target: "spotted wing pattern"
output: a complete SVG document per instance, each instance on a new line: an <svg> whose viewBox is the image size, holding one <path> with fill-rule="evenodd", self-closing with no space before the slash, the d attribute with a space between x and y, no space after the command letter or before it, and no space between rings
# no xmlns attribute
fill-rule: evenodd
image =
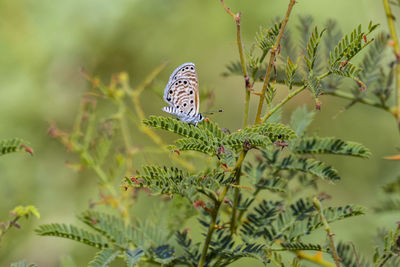
<svg viewBox="0 0 400 267"><path fill-rule="evenodd" d="M199 87L198 78L195 66L193 63L184 63L173 72L165 89L164 94L164 100L171 106L163 108L164 111L176 116L183 121L190 123L196 124L203 119L202 115L199 112Z"/></svg>

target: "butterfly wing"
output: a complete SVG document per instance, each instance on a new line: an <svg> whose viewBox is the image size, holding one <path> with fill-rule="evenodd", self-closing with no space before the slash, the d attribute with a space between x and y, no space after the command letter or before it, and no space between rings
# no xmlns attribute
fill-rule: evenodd
<svg viewBox="0 0 400 267"><path fill-rule="evenodd" d="M179 117L194 117L198 115L199 109L199 87L198 78L195 66L193 63L185 63L180 66L173 72L165 89L164 94L164 100L174 109L173 113L163 109L169 113L170 113Z"/></svg>

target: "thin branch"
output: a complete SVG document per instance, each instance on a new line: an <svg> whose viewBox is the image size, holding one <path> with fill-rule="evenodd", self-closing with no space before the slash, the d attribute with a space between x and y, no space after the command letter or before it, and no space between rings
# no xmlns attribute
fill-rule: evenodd
<svg viewBox="0 0 400 267"><path fill-rule="evenodd" d="M278 111L281 106L282 106L292 98L301 92L308 87L305 85L302 86L297 89L298 90L293 91L289 94L280 102L271 109L261 120L261 122L264 122L272 115L277 111Z"/></svg>
<svg viewBox="0 0 400 267"><path fill-rule="evenodd" d="M377 102L374 101L367 98L360 98L356 99L353 94L344 92L343 91L335 90L336 91L326 92L323 94L328 95L329 95L338 97L349 100L354 101L367 105L381 109L382 109L389 112L393 114L393 112L389 107L381 105L381 103Z"/></svg>
<svg viewBox="0 0 400 267"><path fill-rule="evenodd" d="M261 119L261 114L265 96L268 86L273 66L280 42L283 36L283 34L293 7L296 2L296 0L290 0L290 2L287 10L286 15L283 21L278 35L276 41L274 45L271 49L269 64L268 65L264 79L264 82L258 106L257 115L256 114L255 124L260 124L262 120Z"/></svg>
<svg viewBox="0 0 400 267"><path fill-rule="evenodd" d="M207 253L213 233L215 229L217 216L218 216L219 209L224 200L227 193L231 185L230 186L230 183L224 187L223 191L216 202L212 211L211 217L211 221L209 226L206 238L204 242L203 248L200 260L198 266L199 267L203 267L206 259ZM241 167L243 162L246 155L246 151L242 151L237 161L233 171L234 171L234 180L238 180L238 176L239 178L241 174Z"/></svg>
<svg viewBox="0 0 400 267"><path fill-rule="evenodd" d="M237 229L236 224L237 219L236 219L238 203L239 199L240 188L236 186L234 194L233 205L231 215L230 225L231 235L235 234ZM247 153L248 152L244 151L240 154L238 161L240 164L235 167L237 174L236 172L234 184L239 185L240 183L241 169L241 165Z"/></svg>
<svg viewBox="0 0 400 267"><path fill-rule="evenodd" d="M243 75L245 83L245 96L246 94L245 101L244 122L244 127L246 127L248 122L249 103L250 99L250 92L251 84L249 78L245 61L243 45L241 37L241 13L235 14L225 5L224 0L220 0L221 3L228 14L234 19L236 23L237 41L238 48Z"/></svg>
<svg viewBox="0 0 400 267"><path fill-rule="evenodd" d="M321 220L325 228L326 233L327 231L327 236L329 240L330 246L330 248L332 252L332 256L335 263L337 267L340 267L340 259L338 255L334 241L334 235L331 231L331 229L325 216L324 215L322 206L320 202L317 197L314 197L313 200L314 207L316 208L319 213L320 217Z"/></svg>
<svg viewBox="0 0 400 267"><path fill-rule="evenodd" d="M396 78L396 87L395 91L396 97L396 107L394 113L393 113L397 120L399 126L400 128L400 68L398 63L400 59L400 47L399 40L397 36L394 20L395 20L395 18L391 10L391 8L388 0L383 0L383 4L385 11L388 23L391 38L393 42L394 53L397 61L394 67L395 68Z"/></svg>

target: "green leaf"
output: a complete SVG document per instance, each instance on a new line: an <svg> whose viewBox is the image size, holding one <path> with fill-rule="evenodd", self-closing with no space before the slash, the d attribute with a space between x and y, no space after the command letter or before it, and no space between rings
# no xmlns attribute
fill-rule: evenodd
<svg viewBox="0 0 400 267"><path fill-rule="evenodd" d="M333 154L353 156L365 158L369 158L371 154L367 148L361 144L355 142L345 141L337 138L331 137L306 137L308 138L303 138L298 142L296 146L292 151L299 154Z"/></svg>
<svg viewBox="0 0 400 267"><path fill-rule="evenodd" d="M374 208L374 211L379 213L386 212L399 212L400 210L400 196L396 195L392 196L389 196L379 202L378 204L379 205Z"/></svg>
<svg viewBox="0 0 400 267"><path fill-rule="evenodd" d="M363 32L361 29L361 25L354 29L350 34L346 35L342 38L334 49L335 50L330 52L330 56L329 63L331 67L337 63L341 61L348 62L363 49L371 43L373 39L368 40L365 43L364 37L367 38L371 32L372 32L376 29L378 25L374 25L373 26L371 22L368 28L368 32Z"/></svg>
<svg viewBox="0 0 400 267"><path fill-rule="evenodd" d="M102 236L88 232L88 231L78 228L72 225L69 226L65 224L60 224L54 223L52 224L48 224L40 225L35 231L38 235L45 236L53 236L65 238L77 241L88 245L94 247L101 249L108 247L108 243L104 240Z"/></svg>
<svg viewBox="0 0 400 267"><path fill-rule="evenodd" d="M344 77L348 77L359 83L363 83L359 77L359 73L363 70L361 68L354 65L350 62L346 61L341 63L339 62L334 63L329 66L329 71L337 75Z"/></svg>
<svg viewBox="0 0 400 267"><path fill-rule="evenodd" d="M40 215L36 207L31 205L27 206L18 206L14 208L10 213L20 217L24 216L28 217L29 215L33 215L37 218L39 219L40 217Z"/></svg>
<svg viewBox="0 0 400 267"><path fill-rule="evenodd" d="M282 247L288 250L296 250L294 251L301 250L307 250L320 251L325 250L318 244L303 243L299 241L291 243L287 242L285 242L280 244Z"/></svg>
<svg viewBox="0 0 400 267"><path fill-rule="evenodd" d="M278 24L273 25L271 28L267 29L261 27L260 30L256 33L256 37L255 39L256 43L261 50L266 54L273 47L275 43L281 27L281 24L276 23Z"/></svg>
<svg viewBox="0 0 400 267"><path fill-rule="evenodd" d="M77 218L90 227L98 232L103 236L107 238L110 242L114 243L121 247L128 248L129 238L132 234L132 227L125 227L125 222L121 219L115 216L100 212L88 210L88 211L81 213L83 214Z"/></svg>
<svg viewBox="0 0 400 267"><path fill-rule="evenodd" d="M291 90L294 84L295 80L296 72L298 68L298 64L294 64L290 58L291 57L288 57L285 69L286 77L285 83L289 88L289 90Z"/></svg>
<svg viewBox="0 0 400 267"><path fill-rule="evenodd" d="M308 43L307 44L307 52L305 56L304 57L308 70L311 71L314 69L315 61L317 57L317 52L319 44L320 44L321 38L326 29L324 29L320 32L319 32L317 27L316 26L313 32L312 32Z"/></svg>
<svg viewBox="0 0 400 267"><path fill-rule="evenodd" d="M279 139L282 140L286 140L288 141L292 139L297 137L295 132L287 126L283 124L277 123L269 123L267 122L259 125L255 125L248 127L244 128L241 132L242 133L256 133L260 135L264 135L269 137L269 139L273 142Z"/></svg>
<svg viewBox="0 0 400 267"><path fill-rule="evenodd" d="M367 260L361 256L357 261L357 257L355 253L356 253L353 248L350 244L347 244L343 242L339 242L336 247L337 252L339 257L341 260L341 264L346 267L355 267L360 266L367 267L371 266Z"/></svg>
<svg viewBox="0 0 400 267"><path fill-rule="evenodd" d="M236 75L242 76L243 74L241 63L240 61L233 61L235 62L231 62L228 66L227 64L226 67L227 71L222 73L222 76L226 77Z"/></svg>
<svg viewBox="0 0 400 267"><path fill-rule="evenodd" d="M184 137L189 137L201 140L208 144L209 143L213 143L214 137L214 133L207 130L205 132L204 129L206 127L200 128L200 125L207 122L203 122L199 123L199 127L187 123L176 119L175 118L150 116L148 120L144 120L143 123L154 128L162 129L176 133Z"/></svg>
<svg viewBox="0 0 400 267"><path fill-rule="evenodd" d="M218 147L216 146L207 144L203 141L199 139L193 138L184 138L176 141L176 148L180 151L196 151L204 153L210 155L215 155L217 152Z"/></svg>
<svg viewBox="0 0 400 267"><path fill-rule="evenodd" d="M312 121L314 119L315 113L314 111L308 111L305 105L301 106L300 106L292 113L291 118L290 126L295 132L298 137L302 137L304 135L305 131Z"/></svg>
<svg viewBox="0 0 400 267"><path fill-rule="evenodd" d="M246 143L251 146L258 147L266 147L272 143L269 137L267 136L261 135L257 133L253 133L245 131L240 131L242 132L236 132L229 135L225 137L222 141L222 145L231 147L235 150L238 150L244 147L242 146Z"/></svg>
<svg viewBox="0 0 400 267"><path fill-rule="evenodd" d="M202 174L192 175L185 171L173 167L169 168L166 167L162 168L154 166L143 166L144 174L130 179L126 179L128 186L135 187L148 187L153 193L166 194L177 194L193 199L198 192L205 194L210 197L213 197L214 192L218 190L221 186L221 185L226 183L227 179L224 172L213 172Z"/></svg>
<svg viewBox="0 0 400 267"><path fill-rule="evenodd" d="M272 85L273 84L268 84L265 97L266 101L266 102L268 105L271 104L276 94L276 88L277 90L276 86Z"/></svg>
<svg viewBox="0 0 400 267"><path fill-rule="evenodd" d="M103 249L98 252L93 260L89 262L88 266L93 267L107 267L120 253L120 251L115 251L111 249L107 248L105 249Z"/></svg>
<svg viewBox="0 0 400 267"><path fill-rule="evenodd" d="M263 151L263 155L266 159L269 164L280 170L295 170L304 172L318 177L323 179L328 180L333 182L340 179L338 173L333 167L329 166L322 162L309 158L304 158L298 157L294 155L290 155L282 158L278 158L280 153L278 149L274 151L276 152L270 153Z"/></svg>
<svg viewBox="0 0 400 267"><path fill-rule="evenodd" d="M255 206L253 211L249 213L241 231L246 236L257 238L262 236L272 245L275 241L279 239L285 242L299 241L299 238L310 233L315 230L323 226L318 211L316 211L311 200L307 199L301 199L290 205L279 202L264 201L257 206ZM342 207L327 207L324 211L325 216L330 223L346 218L363 214L363 208L356 206L348 206Z"/></svg>
<svg viewBox="0 0 400 267"><path fill-rule="evenodd" d="M132 267L136 265L141 259L145 254L143 249L139 247L132 251L131 250L127 250L125 253L125 260L127 267Z"/></svg>
<svg viewBox="0 0 400 267"><path fill-rule="evenodd" d="M400 176L398 176L396 180L383 186L383 189L385 193L392 194L399 194L400 196Z"/></svg>
<svg viewBox="0 0 400 267"><path fill-rule="evenodd" d="M27 265L26 260L22 260L17 262L11 263L10 267L37 267L37 265L35 264L28 264Z"/></svg>
<svg viewBox="0 0 400 267"><path fill-rule="evenodd" d="M0 156L11 153L16 152L27 152L31 154L33 153L33 151L29 146L28 148L28 143L21 139L17 138L11 138L13 139L8 139L0 140Z"/></svg>
<svg viewBox="0 0 400 267"><path fill-rule="evenodd" d="M318 98L321 93L322 93L322 89L320 81L317 77L310 73L307 77L305 83L307 87L316 99L317 98Z"/></svg>

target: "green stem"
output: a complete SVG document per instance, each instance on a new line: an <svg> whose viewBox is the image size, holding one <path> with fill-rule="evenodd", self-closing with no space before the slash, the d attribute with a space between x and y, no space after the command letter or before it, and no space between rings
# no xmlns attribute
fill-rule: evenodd
<svg viewBox="0 0 400 267"><path fill-rule="evenodd" d="M242 218L245 213L245 210L241 210L239 213L237 220L239 222L240 222ZM258 194L261 190L260 188L257 188L253 194L253 199L255 199Z"/></svg>
<svg viewBox="0 0 400 267"><path fill-rule="evenodd" d="M278 111L280 107L281 107L287 102L295 96L301 92L305 89L306 89L306 85L304 85L302 86L296 90L287 95L284 99L268 112L261 120L261 122L264 122L272 115L277 111Z"/></svg>
<svg viewBox="0 0 400 267"><path fill-rule="evenodd" d="M378 108L383 109L391 113L392 113L391 109L389 107L385 106L384 106L380 103L365 98L355 99L354 95L353 95L350 93L342 92L344 91L334 90L336 91L329 92L325 92L326 95L330 95L353 101L355 101L355 100L360 103L361 103L374 107Z"/></svg>
<svg viewBox="0 0 400 267"><path fill-rule="evenodd" d="M201 257L199 262L198 267L202 267L204 265L207 253L212 236L214 229L215 229L216 221L221 204L223 201L229 188L229 184L225 186L223 191L220 196L217 202L215 202L215 205L211 215L211 221L208 230L206 238L204 244Z"/></svg>
<svg viewBox="0 0 400 267"><path fill-rule="evenodd" d="M395 22L395 18L392 13L389 1L387 0L383 0L383 4L385 11L388 23L391 38L393 41L393 47L395 56L397 60L397 61L394 67L395 68L394 72L396 73L396 86L395 90L396 98L396 106L394 111L393 114L396 118L398 122L399 128L400 126L400 68L398 63L400 59L400 45L396 30L394 20Z"/></svg>
<svg viewBox="0 0 400 267"><path fill-rule="evenodd" d="M198 266L198 267L202 267L204 265L210 243L212 236L213 233L215 229L217 216L218 216L219 209L224 200L225 197L231 185L227 184L224 188L223 191L216 202L211 214L211 221L208 230L206 238L204 242L202 253ZM241 167L247 153L244 151L242 151L238 159L234 168L234 180L237 181L241 174Z"/></svg>
<svg viewBox="0 0 400 267"><path fill-rule="evenodd" d="M242 70L243 75L245 83L245 96L246 94L245 101L244 122L244 127L246 127L248 122L249 103L250 101L250 86L251 86L246 66L243 45L241 35L241 13L235 14L225 5L224 0L220 0L221 3L228 14L234 19L236 23L236 27L237 43L239 54Z"/></svg>
<svg viewBox="0 0 400 267"><path fill-rule="evenodd" d="M320 202L317 197L314 197L313 199L313 203L318 212L319 212L320 218L325 228L329 241L333 259L337 267L340 267L340 259L337 252L334 241L334 235L331 231L331 229L325 216L324 215L322 206Z"/></svg>
<svg viewBox="0 0 400 267"><path fill-rule="evenodd" d="M284 19L283 20L280 30L275 43L271 50L269 63L267 67L266 73L264 78L264 82L258 106L257 113L255 121L255 124L259 124L262 122L261 117L262 108L264 103L264 100L266 92L269 82L274 63L276 55L277 50L279 46L286 26L293 7L296 2L296 0L290 0L288 8Z"/></svg>

